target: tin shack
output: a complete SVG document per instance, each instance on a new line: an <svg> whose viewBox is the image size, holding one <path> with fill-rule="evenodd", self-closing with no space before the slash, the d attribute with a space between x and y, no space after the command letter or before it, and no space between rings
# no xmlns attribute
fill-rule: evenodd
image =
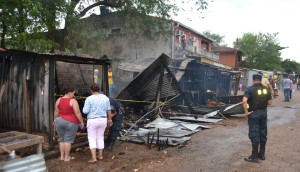
<svg viewBox="0 0 300 172"><path fill-rule="evenodd" d="M53 127L54 107L56 99L59 95L58 91L66 84L74 84L70 82L80 78L84 81L76 81L74 87L77 88L83 87L87 88L87 85L95 81L95 76L100 78L97 82L101 85L104 93L108 93L107 71L107 67L110 63L110 59L105 56L99 58L87 57L82 57L70 55L50 54L43 54L31 52L15 50L2 50L0 53L0 124L1 128L6 130L24 131L28 133L39 133L47 137L50 145L52 145L53 141L52 139L54 134ZM78 89L79 94L84 94L84 89ZM95 69L102 69L97 71L97 75L94 74ZM73 75L67 73L72 71Z"/></svg>

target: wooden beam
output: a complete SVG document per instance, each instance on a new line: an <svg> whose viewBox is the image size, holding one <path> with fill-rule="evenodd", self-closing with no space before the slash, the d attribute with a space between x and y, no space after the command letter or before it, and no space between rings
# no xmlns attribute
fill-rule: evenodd
<svg viewBox="0 0 300 172"><path fill-rule="evenodd" d="M54 116L55 100L56 102L55 95L55 80L56 80L55 76L56 60L54 59L49 59L49 122L50 130L48 134L49 134L49 148L50 150L54 148L54 144L55 144L53 140L55 130L54 129L54 125L52 125L52 123L54 120Z"/></svg>
<svg viewBox="0 0 300 172"><path fill-rule="evenodd" d="M0 139L10 137L22 135L26 135L26 133L12 131L8 131L10 132L0 133Z"/></svg>
<svg viewBox="0 0 300 172"><path fill-rule="evenodd" d="M103 93L109 97L110 96L109 93L108 77L108 65L104 65L103 67L102 65L102 79L103 77L102 82L102 87L103 87L102 89Z"/></svg>
<svg viewBox="0 0 300 172"><path fill-rule="evenodd" d="M8 142L15 141L13 140L27 139L28 138L27 135L23 134L25 135L12 136L0 139L0 143L3 144L7 143Z"/></svg>
<svg viewBox="0 0 300 172"><path fill-rule="evenodd" d="M162 65L160 65L160 73L159 80L157 86L156 95L155 99L156 101L154 105L154 109L155 108L159 106L159 103L162 91L163 80L164 74L164 66ZM158 112L158 108L157 108L154 113L154 118Z"/></svg>
<svg viewBox="0 0 300 172"><path fill-rule="evenodd" d="M40 143L39 145L38 143L37 150L37 154L42 154L42 143Z"/></svg>

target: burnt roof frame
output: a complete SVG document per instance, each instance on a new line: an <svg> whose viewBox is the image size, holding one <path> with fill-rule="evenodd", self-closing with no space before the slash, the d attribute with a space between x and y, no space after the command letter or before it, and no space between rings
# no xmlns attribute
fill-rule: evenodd
<svg viewBox="0 0 300 172"><path fill-rule="evenodd" d="M70 63L81 64L107 65L110 65L111 63L111 59L110 59L105 55L99 58L86 57L71 55L54 54L50 53L39 53L27 51L11 49L5 51L3 51L0 53L10 55L8 54L15 53L19 54L23 53L30 54L34 55L38 57L42 56L43 57L47 57L50 59L54 59L54 61L58 61Z"/></svg>
<svg viewBox="0 0 300 172"><path fill-rule="evenodd" d="M191 112L193 111L191 105L191 104L181 89L174 75L171 71L168 66L168 64L171 60L172 59L165 54L163 52L154 62L145 69L128 85L123 89L117 97L117 99L128 96L131 98L138 97L138 95L142 93L147 89L148 85L154 81L157 77L159 78L164 77L162 76L166 74L159 71L156 71L152 69L160 68L165 70L169 75L172 79L172 80L171 84L175 86L176 90L177 90L184 101L184 105L188 106L188 108ZM141 85L142 87L138 89L140 90L133 89L131 85L138 86L136 85ZM156 90L156 91L160 90L159 85L163 85L158 83ZM149 79L149 77L147 77L147 74L150 75L150 80L145 80L145 78ZM159 74L155 75L153 74L153 70L154 71ZM156 93L154 100L157 100L157 95ZM155 67L154 64L159 64Z"/></svg>

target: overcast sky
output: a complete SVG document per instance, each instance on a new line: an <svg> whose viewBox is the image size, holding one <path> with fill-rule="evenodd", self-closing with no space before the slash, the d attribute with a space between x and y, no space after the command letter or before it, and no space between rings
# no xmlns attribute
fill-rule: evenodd
<svg viewBox="0 0 300 172"><path fill-rule="evenodd" d="M202 33L204 31L209 29L212 33L216 33L220 35L225 35L224 39L226 44L231 47L236 38L241 38L243 34L248 32L253 33L274 33L278 32L279 33L277 37L281 46L287 48L281 51L283 60L288 58L300 62L300 57L299 53L300 47L300 38L299 34L300 30L299 21L300 9L300 0L214 0L213 2L209 2L208 10L202 12L202 14L194 10L190 11L186 5L181 7L186 8L186 11L181 11L175 19L176 20Z"/></svg>

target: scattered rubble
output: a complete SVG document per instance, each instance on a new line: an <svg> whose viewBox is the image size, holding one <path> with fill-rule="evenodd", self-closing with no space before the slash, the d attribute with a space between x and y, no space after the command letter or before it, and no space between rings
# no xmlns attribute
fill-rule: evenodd
<svg viewBox="0 0 300 172"><path fill-rule="evenodd" d="M127 108L124 123L124 128L119 140L134 142L144 144L150 148L154 145L159 148L164 148L164 144L176 146L181 145L190 139L192 134L211 127L202 123L210 123L215 124L223 121L227 115L242 113L241 96L232 96L228 95L230 91L230 79L231 75L230 71L221 70L197 63L194 59L177 60L170 59L167 55L163 54L151 63L149 62L144 66L140 62L121 64L119 68L132 72L137 72L139 73L119 94L116 99L121 102ZM197 99L195 94L191 97L190 93L194 93L196 88L197 90ZM212 85L212 82L220 86ZM223 96L217 98L218 94ZM205 100L205 104L201 103ZM181 84L187 84L186 86Z"/></svg>

